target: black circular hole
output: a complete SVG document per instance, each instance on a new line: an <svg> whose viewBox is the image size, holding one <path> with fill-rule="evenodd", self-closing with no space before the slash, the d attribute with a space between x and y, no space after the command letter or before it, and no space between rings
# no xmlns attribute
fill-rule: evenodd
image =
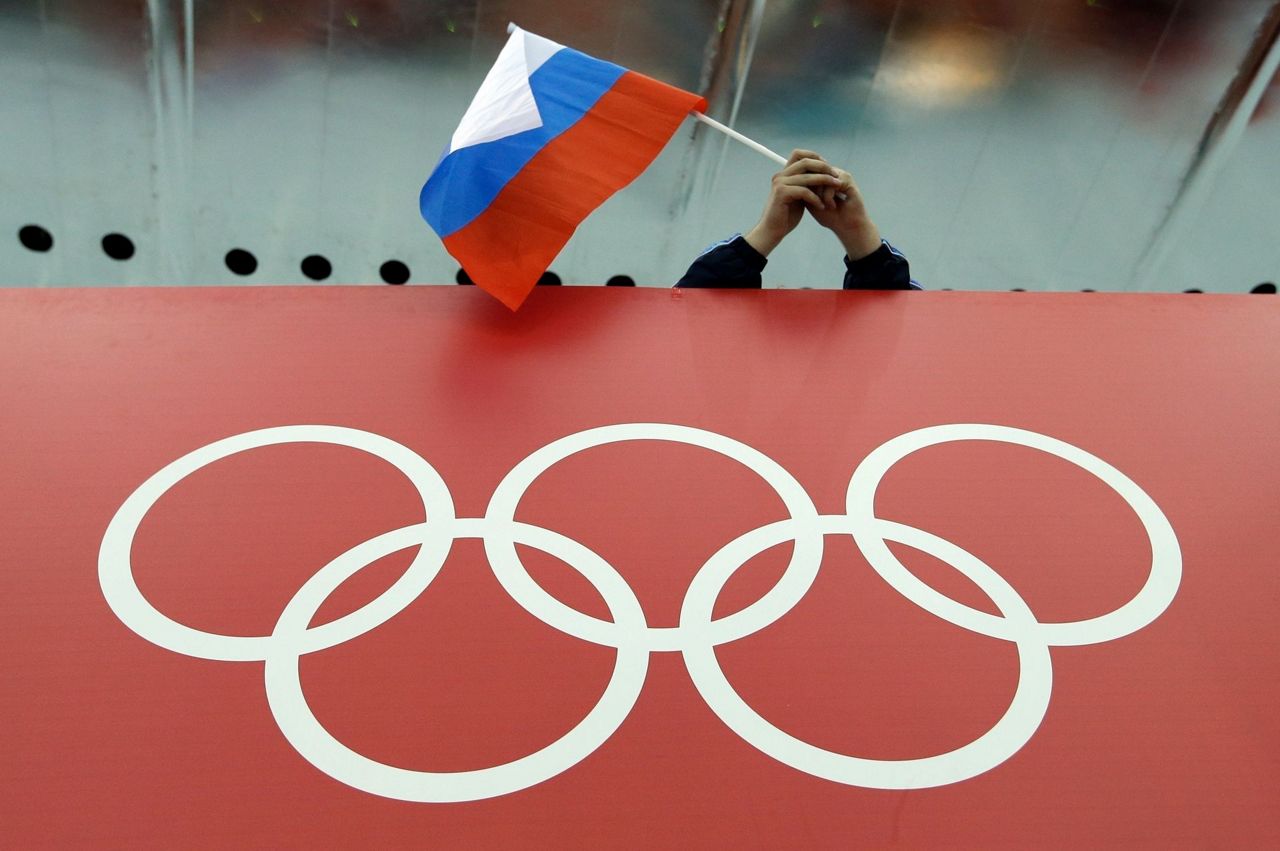
<svg viewBox="0 0 1280 851"><path fill-rule="evenodd" d="M321 255L310 255L303 260L301 264L301 270L308 278L318 281L323 280L329 277L332 271L332 267L329 261Z"/></svg>
<svg viewBox="0 0 1280 851"><path fill-rule="evenodd" d="M1184 290L1184 293L1190 294L1203 293L1203 289L1193 288Z"/></svg>
<svg viewBox="0 0 1280 851"><path fill-rule="evenodd" d="M1254 287L1251 291L1252 294L1277 294L1277 285L1272 282L1263 282Z"/></svg>
<svg viewBox="0 0 1280 851"><path fill-rule="evenodd" d="M123 261L132 257L135 252L135 245L127 236L117 233L112 233L102 237L102 247L105 253L114 260Z"/></svg>
<svg viewBox="0 0 1280 851"><path fill-rule="evenodd" d="M380 273L384 282L395 285L401 285L407 282L410 276L410 271L406 264L397 260L391 260L384 263L380 268Z"/></svg>
<svg viewBox="0 0 1280 851"><path fill-rule="evenodd" d="M244 249L236 248L229 251L225 256L225 263L228 269L235 274L242 276L252 275L258 267L258 262L252 253Z"/></svg>
<svg viewBox="0 0 1280 851"><path fill-rule="evenodd" d="M608 279L605 286L631 287L635 287L636 283L634 279L627 275L614 275Z"/></svg>
<svg viewBox="0 0 1280 851"><path fill-rule="evenodd" d="M52 248L53 238L47 230L37 225L28 225L21 228L19 232L19 238L22 245L33 252L47 252Z"/></svg>
<svg viewBox="0 0 1280 851"><path fill-rule="evenodd" d="M1026 288L1015 287L1010 289L1011 292L1026 292Z"/></svg>
<svg viewBox="0 0 1280 851"><path fill-rule="evenodd" d="M537 286L561 286L562 284L560 277L556 273L549 271L543 273L537 282Z"/></svg>
<svg viewBox="0 0 1280 851"><path fill-rule="evenodd" d="M456 273L455 280L458 285L474 285L474 282L465 270L460 267Z"/></svg>
<svg viewBox="0 0 1280 851"><path fill-rule="evenodd" d="M1081 292L1092 293L1092 292L1096 292L1096 290L1091 288L1083 288L1082 287Z"/></svg>

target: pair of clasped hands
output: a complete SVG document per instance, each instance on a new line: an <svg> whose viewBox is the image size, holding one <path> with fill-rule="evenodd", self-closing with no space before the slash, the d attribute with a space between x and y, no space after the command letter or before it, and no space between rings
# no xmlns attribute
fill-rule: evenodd
<svg viewBox="0 0 1280 851"><path fill-rule="evenodd" d="M814 151L794 150L782 171L773 176L770 195L761 219L743 238L765 258L798 226L806 209L819 224L833 232L841 242L850 260L858 260L874 252L882 244L879 231L869 216L859 190L849 172L831 165Z"/></svg>

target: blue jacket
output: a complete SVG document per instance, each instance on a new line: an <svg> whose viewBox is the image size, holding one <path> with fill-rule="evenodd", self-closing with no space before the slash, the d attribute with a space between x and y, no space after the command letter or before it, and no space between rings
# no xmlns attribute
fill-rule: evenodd
<svg viewBox="0 0 1280 851"><path fill-rule="evenodd" d="M674 286L682 288L762 288L761 274L768 260L758 252L739 234L731 238L713 246L696 259L682 278ZM922 285L912 279L907 258L887 241L882 241L882 245L873 253L856 261L845 258L844 290L896 290L923 289Z"/></svg>

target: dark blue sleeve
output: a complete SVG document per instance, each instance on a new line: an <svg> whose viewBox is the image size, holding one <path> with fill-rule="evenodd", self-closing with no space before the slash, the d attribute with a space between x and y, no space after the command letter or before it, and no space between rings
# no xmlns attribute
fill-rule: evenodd
<svg viewBox="0 0 1280 851"><path fill-rule="evenodd" d="M698 257L675 286L679 288L762 288L762 273L768 260L753 248L740 234L715 245ZM847 290L900 290L923 289L922 285L912 279L908 259L887 241L882 241L881 246L873 253L856 261L845 258L846 270L842 287Z"/></svg>
<svg viewBox="0 0 1280 851"><path fill-rule="evenodd" d="M674 286L680 288L762 288L761 273L768 260L753 248L740 234L731 238L713 246L696 259L685 274Z"/></svg>
<svg viewBox="0 0 1280 851"><path fill-rule="evenodd" d="M846 271L843 284L844 290L919 290L924 288L912 279L907 258L886 240L882 240L881 246L871 254L856 261L845 258Z"/></svg>

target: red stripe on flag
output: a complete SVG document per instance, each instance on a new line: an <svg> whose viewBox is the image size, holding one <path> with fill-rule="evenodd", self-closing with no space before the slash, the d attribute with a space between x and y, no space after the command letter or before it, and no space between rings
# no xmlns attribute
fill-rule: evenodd
<svg viewBox="0 0 1280 851"><path fill-rule="evenodd" d="M579 225L594 209L641 174L661 151L690 111L706 109L703 98L633 72L626 72L582 119L545 146L502 190L488 209L466 226L443 240L446 248L461 264L475 282L513 310L518 308Z"/></svg>

